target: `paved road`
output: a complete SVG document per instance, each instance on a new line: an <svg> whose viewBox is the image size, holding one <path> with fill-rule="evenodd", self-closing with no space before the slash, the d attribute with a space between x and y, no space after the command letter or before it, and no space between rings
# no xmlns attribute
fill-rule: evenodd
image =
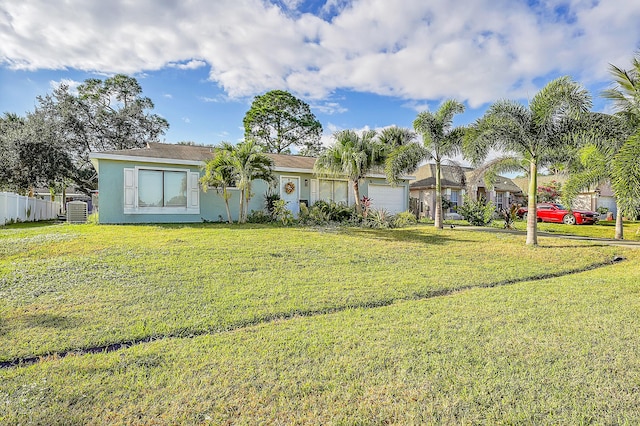
<svg viewBox="0 0 640 426"><path fill-rule="evenodd" d="M587 241L601 243L604 245L619 246L623 247L636 248L640 249L640 241L620 240L609 239L578 236L574 235L558 234L538 231L538 237L547 237ZM526 231L501 229L497 228L468 226L462 226L454 228L457 229L496 233L506 233L526 236Z"/></svg>

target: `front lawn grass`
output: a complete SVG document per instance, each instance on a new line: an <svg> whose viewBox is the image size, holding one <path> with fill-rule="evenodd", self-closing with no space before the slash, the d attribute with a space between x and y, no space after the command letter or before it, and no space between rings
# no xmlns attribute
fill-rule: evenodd
<svg viewBox="0 0 640 426"><path fill-rule="evenodd" d="M585 237L597 238L614 239L615 235L615 222L609 221L602 221L592 225L569 225L554 223L538 222L538 231L556 234L573 235ZM623 236L625 240L636 241L640 241L640 222L634 221L625 221L623 224ZM526 221L522 220L516 220L513 225L515 230L526 231ZM504 221L500 220L494 220L491 226L501 228L503 228Z"/></svg>
<svg viewBox="0 0 640 426"><path fill-rule="evenodd" d="M399 300L415 299L472 286L486 286L548 274L571 271L613 258L622 249L548 239L540 241L546 248L525 247L522 236L485 234L458 230L438 231L426 226L397 230L279 228L270 226L207 225L186 226L121 226L67 225L3 230L0 234L0 360L4 361L155 337L180 336L224 331L277 318L337 311L351 307L381 306Z"/></svg>
<svg viewBox="0 0 640 426"><path fill-rule="evenodd" d="M229 332L196 337L166 339L107 354L86 355L47 360L25 367L0 370L0 422L10 424L505 424L640 424L640 315L640 251L626 251L627 260L604 268L552 279L464 291L430 299L397 302L385 307L348 309L330 314L276 321ZM457 231L455 235L420 229L410 230L422 239L389 233L349 232L304 234L307 240L328 238L339 252L343 239L356 249L361 244L374 247L384 237L396 251L417 250L415 246L428 245L441 256L428 256L421 273L429 271L428 267L465 253L473 265L475 259L465 246L481 247L490 253L480 256L479 269L488 268L488 257L505 257L501 250L509 249L512 258L525 254L529 263L539 263L544 253L584 253L587 249L606 256L609 249L576 246L519 250L523 240L507 236ZM300 230L258 229L251 231L296 239ZM249 232L245 229L203 228L204 235L232 232ZM169 231L145 229L151 241ZM504 263L519 268L525 266L507 258ZM107 231L72 230L80 235Z"/></svg>

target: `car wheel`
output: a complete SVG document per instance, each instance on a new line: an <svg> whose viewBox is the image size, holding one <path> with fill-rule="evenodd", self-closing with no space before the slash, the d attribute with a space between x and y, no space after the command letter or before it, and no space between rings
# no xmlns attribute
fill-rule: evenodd
<svg viewBox="0 0 640 426"><path fill-rule="evenodd" d="M526 222L528 218L528 214L526 212L522 215L522 219Z"/></svg>
<svg viewBox="0 0 640 426"><path fill-rule="evenodd" d="M575 225L576 223L576 219L574 215L570 214L566 214L563 218L563 223L569 225Z"/></svg>

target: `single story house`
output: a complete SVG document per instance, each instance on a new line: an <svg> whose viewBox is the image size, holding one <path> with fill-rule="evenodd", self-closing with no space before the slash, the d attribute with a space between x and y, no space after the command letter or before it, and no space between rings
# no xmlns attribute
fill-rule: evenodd
<svg viewBox="0 0 640 426"><path fill-rule="evenodd" d="M199 181L206 161L213 156L213 148L208 147L157 143L150 143L144 148L120 150L93 153L89 156L98 173L99 191L99 222L107 224L136 223L189 223L226 220L225 202L214 188L204 192ZM274 160L274 171L277 181L275 188L260 180L254 182L252 188L254 195L249 204L249 210L264 210L266 193L275 192L287 202L287 206L294 214L298 215L301 202L311 205L318 200L341 202L350 205L354 204L353 191L346 178L327 178L315 175L313 169L316 158L291 155L266 154ZM391 213L406 211L409 207L409 176L403 176L397 185L391 186L382 173L372 173L360 182L360 194L372 199L372 208L386 210ZM232 188L229 202L233 219L237 221L239 209L239 190Z"/></svg>
<svg viewBox="0 0 640 426"><path fill-rule="evenodd" d="M454 213L456 206L463 205L463 197L466 193L475 199L484 198L494 204L498 208L505 208L511 205L522 201L522 191L511 179L503 176L498 176L492 189L487 188L483 178L474 176L475 170L471 168L441 165L441 185L443 198L449 201L450 208L443 213ZM436 184L436 164L426 164L421 166L414 172L415 178L410 184L410 196L412 200L412 207L420 217L434 218L436 198L435 194Z"/></svg>

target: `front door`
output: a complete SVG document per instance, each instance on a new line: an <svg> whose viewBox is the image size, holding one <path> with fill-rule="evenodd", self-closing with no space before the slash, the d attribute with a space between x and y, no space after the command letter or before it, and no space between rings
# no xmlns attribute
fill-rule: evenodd
<svg viewBox="0 0 640 426"><path fill-rule="evenodd" d="M291 211L293 215L297 217L299 210L299 190L300 177L281 176L280 181L280 193L281 199L285 201L287 209Z"/></svg>

